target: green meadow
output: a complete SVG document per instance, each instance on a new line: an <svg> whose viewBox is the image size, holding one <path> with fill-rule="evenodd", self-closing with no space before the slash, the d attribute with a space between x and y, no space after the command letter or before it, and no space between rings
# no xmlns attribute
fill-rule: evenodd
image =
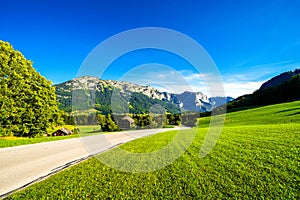
<svg viewBox="0 0 300 200"><path fill-rule="evenodd" d="M70 136L66 136L46 137L39 137L35 138L21 137L16 137L12 136L8 137L0 137L0 148L3 148L17 146L29 144L33 144L37 143L54 141L59 140L74 138L78 137L78 135L68 135Z"/></svg>
<svg viewBox="0 0 300 200"><path fill-rule="evenodd" d="M207 131L210 117L200 118L199 127L179 132L171 131L140 139L125 144L120 147L133 152L152 152L159 149L167 144L178 134L183 138L193 131L197 131L195 138L185 153L174 162L166 167L153 172L143 173L130 173L118 171L103 164L95 158L90 159L63 171L12 195L7 199L133 199L225 199L229 198L238 199L300 199L300 153L300 101L279 104L235 112L227 114L223 131L216 145L206 157L199 159L199 152ZM102 154L113 157L117 152L116 148Z"/></svg>
<svg viewBox="0 0 300 200"><path fill-rule="evenodd" d="M12 136L6 137L0 137L0 148L10 147L14 146L18 146L22 145L38 143L44 142L48 142L52 141L68 139L75 138L83 136L87 136L98 133L99 134L100 130L99 132L100 126L98 125L85 125L87 126L82 125L80 126L76 126L80 131L80 135L76 134L65 136L61 136L51 137L53 136L45 137L37 137L33 138L25 137L16 137ZM51 131L53 132L56 130L54 129ZM68 125L65 127L69 128Z"/></svg>

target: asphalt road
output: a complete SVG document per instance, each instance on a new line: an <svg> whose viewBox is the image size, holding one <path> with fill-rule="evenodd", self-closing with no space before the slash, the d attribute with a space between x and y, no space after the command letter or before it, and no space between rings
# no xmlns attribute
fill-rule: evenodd
<svg viewBox="0 0 300 200"><path fill-rule="evenodd" d="M170 129L152 129L132 131L127 131L110 134L102 134L64 140L19 146L0 149L0 156L1 160L0 165L0 198L17 190L25 187L35 182L48 177L55 173L76 163L86 159L95 154L97 154L114 147L117 145L139 138L165 131L172 130L176 130L181 128L174 128Z"/></svg>

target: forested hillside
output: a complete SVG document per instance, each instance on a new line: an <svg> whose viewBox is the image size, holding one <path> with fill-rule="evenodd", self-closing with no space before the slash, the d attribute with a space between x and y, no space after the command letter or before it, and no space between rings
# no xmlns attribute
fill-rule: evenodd
<svg viewBox="0 0 300 200"><path fill-rule="evenodd" d="M295 69L297 70L284 73L271 79L262 85L262 87L251 94L241 96L223 106L216 108L218 110L224 109L224 106L227 106L227 111L243 110L252 107L261 106L287 102L296 100L300 100L300 69Z"/></svg>
<svg viewBox="0 0 300 200"><path fill-rule="evenodd" d="M129 83L119 83L115 81L104 81L94 77L81 77L61 84L55 85L60 109L69 112L79 110L84 110L95 109L101 113L106 115L113 112L122 113L130 113L135 114L148 113L151 107L155 105L160 105L166 112L175 113L179 113L180 109L178 106L162 96L163 94L148 86L141 86Z"/></svg>
<svg viewBox="0 0 300 200"><path fill-rule="evenodd" d="M262 87L261 85L260 90L266 89L270 87L274 87L279 85L286 81L290 80L293 76L300 74L300 69L295 69L297 70L285 72L279 75L274 77L262 84Z"/></svg>

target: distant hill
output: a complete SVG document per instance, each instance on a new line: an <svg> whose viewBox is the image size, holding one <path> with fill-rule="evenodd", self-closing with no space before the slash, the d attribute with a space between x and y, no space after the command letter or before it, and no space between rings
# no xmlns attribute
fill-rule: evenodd
<svg viewBox="0 0 300 200"><path fill-rule="evenodd" d="M274 77L262 84L262 87L261 85L260 90L262 90L266 89L270 87L274 87L279 85L286 81L290 80L293 76L300 74L300 69L297 69L294 71L285 72L279 75Z"/></svg>
<svg viewBox="0 0 300 200"><path fill-rule="evenodd" d="M72 112L72 105L74 110L84 110L95 109L105 114L112 112L111 103L112 105L112 101L119 101L114 106L113 111L136 113L144 113L149 111L155 105L159 105L169 112L173 113L177 113L185 111L197 111L202 112L209 111L216 107L225 103L233 99L229 97L221 97L209 98L201 92L185 92L181 94L173 94L165 92L161 92L150 86L143 86L133 83L110 80L101 80L96 77L84 76L59 84L55 85L56 88L57 100L61 109L67 112ZM116 98L112 98L112 95L117 95ZM125 108L129 109L126 111L123 109Z"/></svg>
<svg viewBox="0 0 300 200"><path fill-rule="evenodd" d="M257 90L254 93L241 96L225 105L214 108L217 110L224 110L226 105L228 112L237 110L241 110L253 107L268 105L287 102L296 100L300 100L300 69L296 69L295 71L286 72L274 77L267 81Z"/></svg>

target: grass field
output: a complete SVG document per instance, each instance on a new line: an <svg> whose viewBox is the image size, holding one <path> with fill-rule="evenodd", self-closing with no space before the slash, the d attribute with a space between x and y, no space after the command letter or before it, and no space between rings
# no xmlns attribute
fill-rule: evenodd
<svg viewBox="0 0 300 200"><path fill-rule="evenodd" d="M240 199L300 199L300 156L300 101L282 104L231 113L226 116L226 122L221 136L213 150L204 158L200 159L198 155L209 124L209 118L202 118L195 139L192 144L184 154L169 166L154 172L144 173L128 173L117 171L99 162L96 158L92 158L12 195L7 199L134 199L223 199L227 198ZM177 134L175 130L145 138L139 139L123 145L121 148L134 152L152 152L167 144ZM113 157L117 152L117 148L102 154ZM188 135L194 129L178 132L183 138Z"/></svg>
<svg viewBox="0 0 300 200"><path fill-rule="evenodd" d="M73 135L64 136L48 137L32 138L18 137L0 137L0 148L2 148L16 146L28 144L32 144L37 143L53 141L67 139L75 138L77 137L87 135L85 136L92 135L88 133L99 130L100 126L98 125L90 125L88 126L75 126L80 129L80 135L77 134ZM54 132L54 131L55 130L51 131Z"/></svg>
<svg viewBox="0 0 300 200"><path fill-rule="evenodd" d="M14 146L18 146L22 145L38 143L45 142L60 140L74 138L74 137L78 137L78 135L70 135L68 136L47 137L35 138L15 137L0 137L0 148L10 147Z"/></svg>

